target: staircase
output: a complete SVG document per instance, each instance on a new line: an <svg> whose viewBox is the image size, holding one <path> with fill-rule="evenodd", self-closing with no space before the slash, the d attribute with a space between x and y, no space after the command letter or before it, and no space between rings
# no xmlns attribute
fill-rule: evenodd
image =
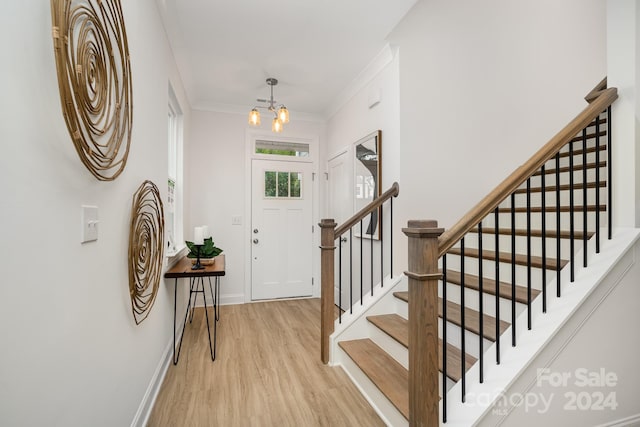
<svg viewBox="0 0 640 427"><path fill-rule="evenodd" d="M476 370L470 378L484 382L485 365L501 363L501 348L518 345L520 331L534 329L537 313L546 313L549 299L561 297L567 282L574 282L575 268L588 268L588 262L600 249L602 238L611 238L611 201L609 143L610 104L616 99L615 89L606 91L606 78L588 96L593 103L545 146L528 162L519 168L461 220L437 240L437 271L439 275L437 297L438 358L440 422L447 422L447 399L464 399L467 374L472 368ZM342 365L390 425L406 425L411 417L409 365L410 335L409 292L413 275L423 281L430 275L415 271L397 283L391 292L388 288L367 311L358 315L361 332L347 332L348 325L340 325L333 339L337 342L332 359L333 363ZM413 405L422 406L424 396ZM607 94L607 100L592 94ZM455 385L456 396L448 395ZM323 240L323 247L330 245Z"/></svg>

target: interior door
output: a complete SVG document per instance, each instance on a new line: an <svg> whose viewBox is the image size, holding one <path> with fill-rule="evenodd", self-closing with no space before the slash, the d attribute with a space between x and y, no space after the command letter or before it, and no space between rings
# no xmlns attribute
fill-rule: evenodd
<svg viewBox="0 0 640 427"><path fill-rule="evenodd" d="M252 300L312 296L312 163L253 159L252 164L252 214L251 241L252 270L251 274L252 292Z"/></svg>
<svg viewBox="0 0 640 427"><path fill-rule="evenodd" d="M329 181L329 188L328 201L329 213L328 217L334 219L338 225L343 223L353 215L353 204L351 190L351 186L349 154L346 151L328 161ZM345 311L349 306L349 292L348 288L349 272L349 236L346 234L341 237L340 241L336 240L336 246L342 245L341 263L342 267L342 289L341 296L339 290L340 284L339 263L340 250L336 248L335 277L335 291L334 295L336 304Z"/></svg>

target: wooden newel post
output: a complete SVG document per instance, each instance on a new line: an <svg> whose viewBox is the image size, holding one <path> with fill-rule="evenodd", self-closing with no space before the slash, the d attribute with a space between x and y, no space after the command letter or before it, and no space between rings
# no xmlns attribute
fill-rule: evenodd
<svg viewBox="0 0 640 427"><path fill-rule="evenodd" d="M402 230L408 237L408 269L405 273L408 277L409 299L409 425L430 427L439 425L439 371L438 308L438 281L441 277L438 268L438 237L445 231L437 226L437 221L429 220L414 220L408 222L408 227Z"/></svg>
<svg viewBox="0 0 640 427"><path fill-rule="evenodd" d="M323 363L328 364L330 352L329 345L329 337L334 331L334 312L335 308L334 293L334 280L335 269L334 271L335 232L336 222L332 219L322 219L318 226L321 228L321 330L321 356Z"/></svg>

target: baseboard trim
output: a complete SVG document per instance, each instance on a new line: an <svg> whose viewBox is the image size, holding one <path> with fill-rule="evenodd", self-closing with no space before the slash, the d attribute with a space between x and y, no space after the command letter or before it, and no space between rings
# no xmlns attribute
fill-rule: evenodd
<svg viewBox="0 0 640 427"><path fill-rule="evenodd" d="M614 421L596 426L597 427L619 427L636 426L640 426L640 413L635 415Z"/></svg>
<svg viewBox="0 0 640 427"><path fill-rule="evenodd" d="M220 305L230 305L243 304L245 303L244 294L220 294ZM196 297L195 307L204 307L204 305L202 297ZM207 304L210 308L212 302L210 298L208 291L207 293Z"/></svg>
<svg viewBox="0 0 640 427"><path fill-rule="evenodd" d="M154 373L149 384L137 411L131 423L131 427L143 427L147 426L152 411L169 367L173 360L173 336L172 336ZM179 335L176 338L176 342L179 342L183 330L181 324L176 327Z"/></svg>

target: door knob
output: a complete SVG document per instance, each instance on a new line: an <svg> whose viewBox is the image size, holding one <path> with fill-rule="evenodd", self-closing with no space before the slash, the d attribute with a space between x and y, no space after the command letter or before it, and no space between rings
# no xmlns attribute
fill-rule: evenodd
<svg viewBox="0 0 640 427"><path fill-rule="evenodd" d="M253 239L253 243L256 244L260 241L257 239Z"/></svg>
<svg viewBox="0 0 640 427"><path fill-rule="evenodd" d="M256 234L258 233L258 229L257 228L253 230L253 233Z"/></svg>
<svg viewBox="0 0 640 427"><path fill-rule="evenodd" d="M343 237L339 240L341 240L341 242L347 242L347 238L345 237Z"/></svg>

